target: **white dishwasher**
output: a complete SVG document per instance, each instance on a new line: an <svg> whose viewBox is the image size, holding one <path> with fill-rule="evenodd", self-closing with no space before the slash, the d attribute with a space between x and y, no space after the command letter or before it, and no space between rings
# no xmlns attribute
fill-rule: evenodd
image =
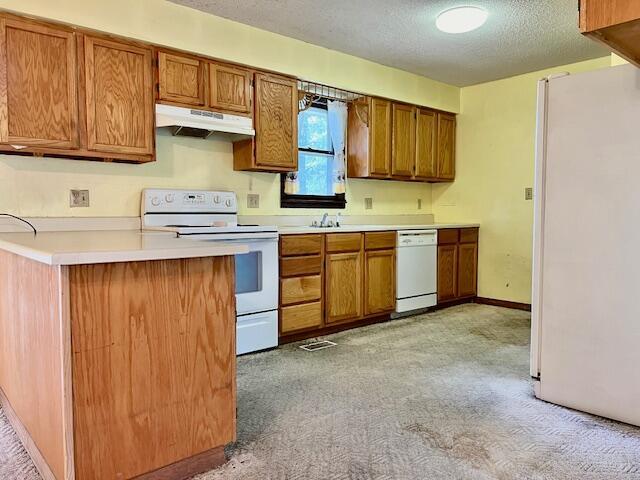
<svg viewBox="0 0 640 480"><path fill-rule="evenodd" d="M396 312L400 313L425 308L436 305L437 301L437 230L406 230L397 232L396 307Z"/></svg>

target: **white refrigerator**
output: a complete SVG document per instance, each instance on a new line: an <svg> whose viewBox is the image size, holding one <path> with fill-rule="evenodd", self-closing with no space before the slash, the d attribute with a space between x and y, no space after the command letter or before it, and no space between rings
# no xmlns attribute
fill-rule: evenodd
<svg viewBox="0 0 640 480"><path fill-rule="evenodd" d="M540 81L538 88L537 136L534 199L534 231L531 362L531 374L535 379L535 395L543 400L640 426L640 69L626 65L574 75L558 75Z"/></svg>

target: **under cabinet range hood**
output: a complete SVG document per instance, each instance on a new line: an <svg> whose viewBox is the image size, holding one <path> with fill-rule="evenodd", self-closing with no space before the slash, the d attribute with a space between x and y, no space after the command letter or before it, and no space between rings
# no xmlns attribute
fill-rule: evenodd
<svg viewBox="0 0 640 480"><path fill-rule="evenodd" d="M161 104L156 104L156 128L170 127L174 136L184 136L202 138L207 138L215 133L226 133L234 136L249 137L255 136L252 118L236 115L173 106Z"/></svg>

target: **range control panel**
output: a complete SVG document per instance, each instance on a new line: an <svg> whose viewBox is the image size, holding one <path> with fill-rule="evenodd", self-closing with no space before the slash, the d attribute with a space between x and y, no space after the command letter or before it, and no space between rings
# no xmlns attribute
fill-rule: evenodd
<svg viewBox="0 0 640 480"><path fill-rule="evenodd" d="M157 189L144 189L142 197L142 214L149 213L201 213L205 212L210 213L229 213L233 214L237 213L237 200L235 192L195 190Z"/></svg>

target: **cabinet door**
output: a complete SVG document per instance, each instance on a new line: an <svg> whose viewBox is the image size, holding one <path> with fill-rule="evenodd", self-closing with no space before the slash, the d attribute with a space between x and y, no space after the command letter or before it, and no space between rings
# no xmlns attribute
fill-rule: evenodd
<svg viewBox="0 0 640 480"><path fill-rule="evenodd" d="M95 151L145 155L153 153L154 139L154 102L152 72L152 49L95 37L85 36L84 45L86 102L87 148Z"/></svg>
<svg viewBox="0 0 640 480"><path fill-rule="evenodd" d="M251 113L251 72L244 69L212 63L209 63L209 107L241 113Z"/></svg>
<svg viewBox="0 0 640 480"><path fill-rule="evenodd" d="M407 105L393 103L392 112L392 121L393 125L392 136L392 156L391 160L392 170L392 176L396 177L412 177L414 173L415 157L415 134L416 128L415 107Z"/></svg>
<svg viewBox="0 0 640 480"><path fill-rule="evenodd" d="M370 131L370 149L369 147L370 174L374 176L389 176L391 172L391 105L388 101L372 97L369 115Z"/></svg>
<svg viewBox="0 0 640 480"><path fill-rule="evenodd" d="M258 167L272 167L279 170L297 171L297 116L298 112L297 91L297 81L292 79L259 73L255 77L255 126L256 132L255 143L255 162Z"/></svg>
<svg viewBox="0 0 640 480"><path fill-rule="evenodd" d="M469 243L467 244L460 244L458 247L458 291L457 293L458 297L464 297L475 296L477 291L477 267L478 243Z"/></svg>
<svg viewBox="0 0 640 480"><path fill-rule="evenodd" d="M437 178L445 180L453 180L455 176L455 144L456 122L455 115L443 113L438 113L437 149Z"/></svg>
<svg viewBox="0 0 640 480"><path fill-rule="evenodd" d="M438 262L437 271L438 283L437 290L438 302L454 299L457 297L457 276L458 268L457 264L458 258L458 245L438 245Z"/></svg>
<svg viewBox="0 0 640 480"><path fill-rule="evenodd" d="M365 307L365 315L389 312L395 310L395 304L396 300L395 289L396 280L395 271L395 250L391 249L390 250L370 251L365 253L365 282L364 287Z"/></svg>
<svg viewBox="0 0 640 480"><path fill-rule="evenodd" d="M77 93L76 41L75 34L66 30L42 25L38 23L7 18L0 18L0 142L23 145L70 149L78 147L78 116Z"/></svg>
<svg viewBox="0 0 640 480"><path fill-rule="evenodd" d="M184 104L198 106L203 106L205 98L204 88L205 76L205 62L194 58L163 52L158 52L158 59L159 87L159 98L162 100Z"/></svg>
<svg viewBox="0 0 640 480"><path fill-rule="evenodd" d="M360 252L348 253L330 254L326 255L326 290L325 294L326 324L338 323L350 320L356 320L362 316L362 256Z"/></svg>
<svg viewBox="0 0 640 480"><path fill-rule="evenodd" d="M435 178L437 174L436 158L437 118L436 112L424 109L417 109L416 132L416 166L415 177L421 179L426 179Z"/></svg>

